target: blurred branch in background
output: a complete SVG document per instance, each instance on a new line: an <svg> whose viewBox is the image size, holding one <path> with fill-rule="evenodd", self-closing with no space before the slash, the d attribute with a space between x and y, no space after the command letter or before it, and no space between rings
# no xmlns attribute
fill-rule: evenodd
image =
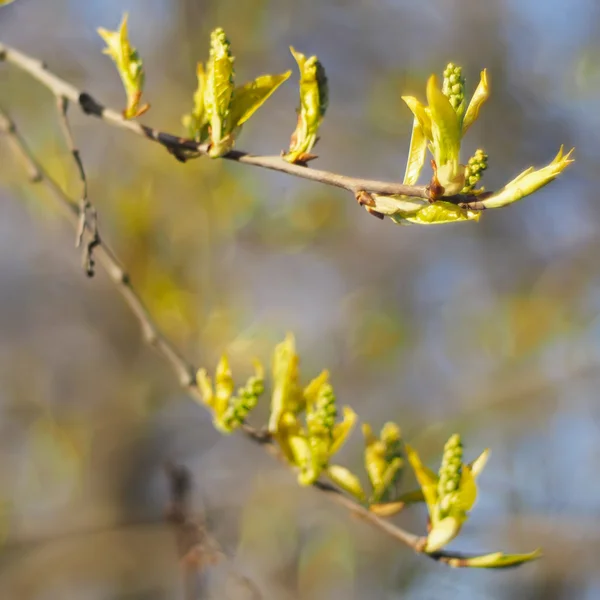
<svg viewBox="0 0 600 600"><path fill-rule="evenodd" d="M227 558L220 548L219 544L210 533L203 519L196 518L192 511L190 497L193 485L192 476L189 470L184 466L168 463L165 467L165 473L169 482L170 500L165 512L166 520L172 524L175 536L178 555L183 575L186 600L193 600L201 597L200 577L207 567L214 566ZM248 578L230 569L227 579L234 579L237 586L245 589L250 600L260 600L262 596L255 584Z"/></svg>

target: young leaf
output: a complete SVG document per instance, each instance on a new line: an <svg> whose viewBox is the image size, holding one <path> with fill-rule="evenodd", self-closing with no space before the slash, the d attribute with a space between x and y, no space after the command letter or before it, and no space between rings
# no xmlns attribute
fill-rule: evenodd
<svg viewBox="0 0 600 600"><path fill-rule="evenodd" d="M109 31L103 28L98 28L98 32L108 46L102 52L111 57L116 66L124 86L127 98L127 106L123 112L124 118L129 119L136 118L148 110L149 104L140 105L145 76L142 61L135 48L130 45L127 26L128 16L126 12L123 17L118 31Z"/></svg>
<svg viewBox="0 0 600 600"><path fill-rule="evenodd" d="M206 85L206 73L203 65L200 61L197 65L197 88L194 94L192 113L185 115L182 119L182 123L187 130L190 137L200 143L204 142L209 137L208 124L208 117L205 109L205 105L204 101Z"/></svg>
<svg viewBox="0 0 600 600"><path fill-rule="evenodd" d="M535 170L531 167L523 172L510 182L501 190L487 198L482 202L486 208L498 208L515 202L533 193L546 185L552 181L575 160L571 158L574 149L572 149L566 154L563 153L564 149L562 145L558 153L552 162L539 170Z"/></svg>
<svg viewBox="0 0 600 600"><path fill-rule="evenodd" d="M428 81L426 91L429 108L431 112L432 132L432 139L434 147L436 151L435 158L438 168L450 162L458 161L460 150L460 144L462 135L459 124L459 118L448 99L438 87L437 77L432 74Z"/></svg>
<svg viewBox="0 0 600 600"><path fill-rule="evenodd" d="M319 393L321 390L322 386L328 383L329 375L329 370L323 370L319 375L311 380L308 385L305 386L303 394L307 409L311 408L316 401Z"/></svg>
<svg viewBox="0 0 600 600"><path fill-rule="evenodd" d="M203 403L207 406L213 408L215 399L214 392L211 380L207 373L206 369L201 369L197 370L196 378L196 382L201 394Z"/></svg>
<svg viewBox="0 0 600 600"><path fill-rule="evenodd" d="M430 514L434 512L437 501L437 491L438 479L437 475L423 464L417 452L409 444L405 444L406 455L411 466L414 472L421 489Z"/></svg>
<svg viewBox="0 0 600 600"><path fill-rule="evenodd" d="M448 516L432 524L432 528L427 537L427 541L425 547L425 552L429 553L439 551L457 536L460 531L462 524L462 520L454 516Z"/></svg>
<svg viewBox="0 0 600 600"><path fill-rule="evenodd" d="M427 140L433 141L431 112L428 107L425 107L419 100L412 96L402 96L402 99L411 111L419 123Z"/></svg>
<svg viewBox="0 0 600 600"><path fill-rule="evenodd" d="M415 117L413 122L413 126L406 169L403 183L407 185L415 185L418 180L424 164L427 147L427 140L419 120Z"/></svg>
<svg viewBox="0 0 600 600"><path fill-rule="evenodd" d="M291 74L291 70L285 73L277 75L265 75L257 77L254 81L242 85L235 88L231 102L229 124L230 131L246 122L264 103L282 83L286 81Z"/></svg>
<svg viewBox="0 0 600 600"><path fill-rule="evenodd" d="M438 201L425 206L412 214L403 214L399 212L391 216L392 220L398 224L404 224L409 223L423 225L430 225L443 224L464 221L478 221L481 215L481 211L475 211L461 208L454 204L443 201Z"/></svg>
<svg viewBox="0 0 600 600"><path fill-rule="evenodd" d="M405 507L406 503L399 501L394 502L370 504L368 509L375 514L379 516L384 518L392 516L402 511Z"/></svg>
<svg viewBox="0 0 600 600"><path fill-rule="evenodd" d="M450 566L457 566L475 568L507 568L517 566L527 562L535 560L541 557L542 553L541 549L537 549L531 553L521 554L506 554L499 552L478 556L470 557L462 559L454 559L461 564L453 564L452 558L449 562Z"/></svg>
<svg viewBox="0 0 600 600"><path fill-rule="evenodd" d="M327 474L330 479L343 490L349 493L360 502L363 503L367 500L359 480L358 477L351 472L347 468L337 465L330 465L327 469Z"/></svg>
<svg viewBox="0 0 600 600"><path fill-rule="evenodd" d="M280 420L286 412L296 413L302 408L299 404L302 394L298 384L298 365L299 359L295 349L295 340L293 334L287 334L285 340L276 346L273 356L272 365L273 388L271 404L271 411L268 429L271 434L277 432Z"/></svg>
<svg viewBox="0 0 600 600"><path fill-rule="evenodd" d="M336 424L333 429L333 437L330 449L330 456L336 453L344 443L351 432L357 419L356 413L348 406L344 406L343 411L343 418L342 422Z"/></svg>
<svg viewBox="0 0 600 600"><path fill-rule="evenodd" d="M490 91L487 75L487 71L484 69L481 73L480 83L478 85L472 98L471 99L463 120L462 131L463 136L478 117L481 106L487 101Z"/></svg>
<svg viewBox="0 0 600 600"><path fill-rule="evenodd" d="M285 160L292 163L305 162L316 157L310 153L317 140L318 130L326 111L328 102L328 86L324 68L315 55L307 59L302 53L290 46L290 51L296 60L300 73L300 107L296 129L291 138L289 151L282 156Z"/></svg>
<svg viewBox="0 0 600 600"><path fill-rule="evenodd" d="M206 84L204 99L204 104L210 127L210 133L211 143L209 153L210 157L218 157L229 152L234 141L227 136L227 120L229 116L230 106L234 88L234 70L233 65L234 59L231 53L230 44L223 29L218 27L211 34L209 60L207 65Z"/></svg>

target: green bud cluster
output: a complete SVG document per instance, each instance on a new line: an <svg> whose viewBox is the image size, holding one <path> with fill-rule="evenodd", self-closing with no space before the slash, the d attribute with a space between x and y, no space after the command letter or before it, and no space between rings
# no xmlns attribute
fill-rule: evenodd
<svg viewBox="0 0 600 600"><path fill-rule="evenodd" d="M464 93L465 81L462 75L462 67L449 63L443 73L443 80L442 91L445 96L449 99L450 103L457 113L461 114L464 109L465 97Z"/></svg>
<svg viewBox="0 0 600 600"><path fill-rule="evenodd" d="M315 404L314 409L307 414L307 424L310 436L332 436L333 430L337 416L336 399L332 386L329 384L323 384L320 389Z"/></svg>
<svg viewBox="0 0 600 600"><path fill-rule="evenodd" d="M231 58L231 46L223 28L217 28L211 32L210 41L210 57L214 59Z"/></svg>
<svg viewBox="0 0 600 600"><path fill-rule="evenodd" d="M488 155L481 149L477 149L474 155L470 158L466 167L465 176L465 185L463 188L462 193L468 193L472 191L480 180L483 175L483 173L488 167Z"/></svg>
<svg viewBox="0 0 600 600"><path fill-rule="evenodd" d="M453 494L458 490L461 478L462 470L463 447L461 439L458 434L453 434L445 444L443 457L439 473L438 488L438 500L440 509L442 513L447 512L450 507Z"/></svg>
<svg viewBox="0 0 600 600"><path fill-rule="evenodd" d="M244 386L238 389L237 395L231 399L229 406L223 415L221 420L224 428L229 431L234 430L242 424L250 412L256 407L259 398L264 391L264 378L252 375L248 380Z"/></svg>

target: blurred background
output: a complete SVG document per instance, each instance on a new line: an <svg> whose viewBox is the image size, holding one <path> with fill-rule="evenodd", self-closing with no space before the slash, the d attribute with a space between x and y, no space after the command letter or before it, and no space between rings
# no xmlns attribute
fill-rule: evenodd
<svg viewBox="0 0 600 600"><path fill-rule="evenodd" d="M423 98L427 77L451 60L464 66L470 92L487 66L493 94L465 142L464 159L481 145L491 158L484 186L494 190L530 165L547 165L561 145L576 146L576 163L553 184L514 207L485 213L480 222L428 228L398 226L372 218L345 192L250 167L205 159L179 164L158 146L73 111L72 122L105 240L115 248L160 326L194 364L212 369L221 353L228 352L240 382L246 379L254 355L268 363L272 347L289 331L295 332L305 381L327 366L339 399L378 428L389 418L400 423L405 437L434 468L450 433L461 432L468 460L489 445L493 455L482 477L480 499L453 550L527 552L542 546L544 559L511 571L452 570L427 560L333 507L316 492L297 488L295 476L238 434L225 439L213 430L209 416L181 391L166 364L142 343L137 323L104 273L87 280L69 228L51 197L29 183L5 142L0 142L0 582L2 599L183 599L185 592L173 534L161 519L169 495L162 465L167 459L188 466L194 479L193 508L228 557L202 574L202 597L227 598L591 599L600 597L600 480L597 469L600 458L600 282L598 277L600 150L600 4L592 0L541 1L278 0L20 0L0 11L0 40L46 61L54 72L116 109L124 105L122 88L95 28L117 29L123 11L129 11L130 37L145 61L150 112L141 120L167 131L183 133L180 116L190 110L197 61L207 59L210 30L222 25L232 42L238 81L296 68L287 46L320 56L330 79L330 105L321 133L316 168L392 181L403 177L412 119L399 97L407 92ZM61 135L52 94L10 65L0 65L0 98L47 169L75 196L80 192L76 172ZM298 100L295 74L246 125L237 147L256 153L276 154L288 145ZM342 453L343 463L360 471L362 442L358 428ZM423 534L425 511L414 507L398 518L400 525ZM248 576L261 596L242 584Z"/></svg>

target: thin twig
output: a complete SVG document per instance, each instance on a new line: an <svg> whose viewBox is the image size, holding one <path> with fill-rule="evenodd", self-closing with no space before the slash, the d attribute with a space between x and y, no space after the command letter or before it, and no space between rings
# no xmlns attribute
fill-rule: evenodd
<svg viewBox="0 0 600 600"><path fill-rule="evenodd" d="M127 130L135 134L152 140L162 145L178 159L184 162L189 154L202 155L207 154L208 148L207 144L200 144L193 140L166 133L154 128L143 125L135 121L125 119L120 112L104 106L87 93L80 90L48 70L43 62L0 42L0 60L4 60L24 71L44 85L58 98L63 98L71 101L79 106L85 114L95 116L110 124ZM278 156L258 156L237 150L233 150L222 157L228 160L276 171L347 190L355 196L362 191L388 195L403 195L431 200L428 186L413 186L399 183L357 178L289 163ZM443 199L447 201L453 201L449 198Z"/></svg>
<svg viewBox="0 0 600 600"><path fill-rule="evenodd" d="M101 243L99 235L97 211L89 199L88 192L88 185L84 167L81 158L79 150L75 144L68 118L68 114L69 100L62 95L57 98L57 106L60 118L60 122L65 140L75 162L81 183L82 192L79 204L79 222L76 235L76 248L81 246L86 228L86 223L90 220L91 237L85 247L83 254L83 265L86 273L89 277L93 277L94 273L94 267L93 250Z"/></svg>
<svg viewBox="0 0 600 600"><path fill-rule="evenodd" d="M153 321L145 305L131 284L129 275L124 269L113 251L102 240L95 250L98 259L140 323L146 342L157 350L159 354L163 356L175 371L182 386L187 387L193 384L195 371L164 336ZM23 138L19 134L13 121L8 118L4 111L0 110L0 131L6 135L15 153L25 164L32 183L42 183L53 196L73 226L77 230L80 224L79 209L78 203L69 197L55 180L46 172L30 150ZM85 222L84 227L87 234L94 234L89 223Z"/></svg>
<svg viewBox="0 0 600 600"><path fill-rule="evenodd" d="M114 253L102 240L96 248L98 261L107 272L140 324L146 341L151 346L169 363L178 377L180 385L195 399L201 404L202 397L195 381L195 371L165 335L161 332L132 284L129 276ZM312 487L322 493L331 501L417 552L437 561L444 562L456 567L465 567L463 554L443 553L430 554L424 553L425 538L413 534L376 515L329 483L324 481L317 481ZM17 156L21 158L29 175L32 183L42 183L55 198L76 230L80 223L78 206L51 177L37 160L18 131L13 121L0 108L0 133L4 133ZM285 462L284 458L276 445L268 434L244 424L241 429L247 438L260 445L272 456ZM87 233L91 234L90 223L84 222ZM59 87L58 92L65 91Z"/></svg>
<svg viewBox="0 0 600 600"><path fill-rule="evenodd" d="M171 525L174 531L178 555L183 573L183 577L186 600L194 600L200 597L200 585L198 577L205 567L217 564L223 559L224 555L216 541L210 536L204 523L193 516L190 505L190 497L192 489L192 478L188 468L168 462L165 466L165 472L167 476L169 485L169 502L165 512L166 519Z"/></svg>

